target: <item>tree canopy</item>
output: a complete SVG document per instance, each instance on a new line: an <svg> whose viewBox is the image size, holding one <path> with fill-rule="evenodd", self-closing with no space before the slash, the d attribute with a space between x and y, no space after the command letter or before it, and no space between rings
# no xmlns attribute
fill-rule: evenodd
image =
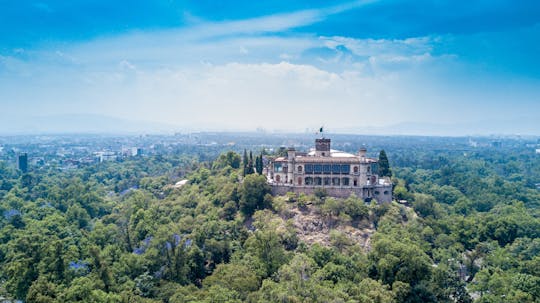
<svg viewBox="0 0 540 303"><path fill-rule="evenodd" d="M433 148L387 149L392 161L392 171L385 151L381 151L379 169L380 174L393 177L395 199L407 202L380 204L353 196L341 200L327 194L274 196L261 169L263 154L254 156L241 146L238 152L227 150L210 156L202 150L191 150L181 155L165 154L90 165L69 171L50 167L22 174L0 160L0 298L30 302L399 302L540 302L540 193L536 187L540 179L540 157L519 149L456 151ZM179 187L173 184L184 179L190 181Z"/></svg>

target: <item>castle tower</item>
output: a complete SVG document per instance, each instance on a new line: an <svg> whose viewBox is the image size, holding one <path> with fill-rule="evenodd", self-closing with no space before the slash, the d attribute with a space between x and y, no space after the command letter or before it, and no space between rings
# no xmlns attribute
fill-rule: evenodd
<svg viewBox="0 0 540 303"><path fill-rule="evenodd" d="M296 154L296 152L294 148L293 147L289 147L287 153L287 175L286 182L292 184L293 180L294 172L294 161Z"/></svg>
<svg viewBox="0 0 540 303"><path fill-rule="evenodd" d="M330 154L331 140L325 138L315 139L315 155L318 157L330 157Z"/></svg>

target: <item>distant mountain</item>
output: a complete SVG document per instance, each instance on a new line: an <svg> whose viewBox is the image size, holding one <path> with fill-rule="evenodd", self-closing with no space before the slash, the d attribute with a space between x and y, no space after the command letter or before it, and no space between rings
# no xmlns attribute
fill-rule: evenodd
<svg viewBox="0 0 540 303"><path fill-rule="evenodd" d="M39 116L20 118L22 117L3 117L0 121L0 134L37 134L46 133L50 134L63 133L79 133L114 134L149 133L174 133L179 127L161 123L129 120L101 115L87 114L67 114L65 115L57 115Z"/></svg>
<svg viewBox="0 0 540 303"><path fill-rule="evenodd" d="M333 129L334 132L369 134L376 135L417 135L440 136L499 135L540 135L540 118L524 117L519 119L497 120L486 120L464 123L446 124L414 122L404 122L387 126L373 127L358 127Z"/></svg>
<svg viewBox="0 0 540 303"><path fill-rule="evenodd" d="M227 126L215 125L192 125L188 127L182 127L165 123L131 120L95 114L72 114L25 117L9 117L0 115L0 135L13 134L58 134L81 133L106 134L168 133L198 131L227 130ZM524 117L518 119L496 120L486 120L464 123L445 124L441 123L405 122L383 126L355 127L342 128L336 127L330 128L333 133L377 135L407 135L430 136L454 136L497 135L540 135L540 118ZM248 131L248 129L243 130L239 129L235 131Z"/></svg>

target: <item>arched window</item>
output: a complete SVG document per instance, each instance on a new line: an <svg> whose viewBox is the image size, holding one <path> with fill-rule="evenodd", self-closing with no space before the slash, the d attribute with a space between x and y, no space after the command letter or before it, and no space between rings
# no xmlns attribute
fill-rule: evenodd
<svg viewBox="0 0 540 303"><path fill-rule="evenodd" d="M302 166L298 166L297 169L298 173L302 173L302 169L303 171Z"/></svg>
<svg viewBox="0 0 540 303"><path fill-rule="evenodd" d="M331 179L330 177L326 177L323 179L324 183L325 186L329 186L331 183Z"/></svg>
<svg viewBox="0 0 540 303"><path fill-rule="evenodd" d="M302 185L302 177L298 177L297 180L298 185Z"/></svg>
<svg viewBox="0 0 540 303"><path fill-rule="evenodd" d="M359 170L358 166L354 166L353 170L356 175L359 171Z"/></svg>
<svg viewBox="0 0 540 303"><path fill-rule="evenodd" d="M281 179L280 175L276 175L276 182L280 182L281 180Z"/></svg>
<svg viewBox="0 0 540 303"><path fill-rule="evenodd" d="M353 180L353 184L355 187L358 186L358 180L356 178Z"/></svg>

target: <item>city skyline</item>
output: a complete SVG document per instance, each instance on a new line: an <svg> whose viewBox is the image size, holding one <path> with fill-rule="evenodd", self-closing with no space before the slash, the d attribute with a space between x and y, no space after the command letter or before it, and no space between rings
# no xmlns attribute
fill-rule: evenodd
<svg viewBox="0 0 540 303"><path fill-rule="evenodd" d="M412 133L460 135L471 134L510 133L540 134L540 62L536 54L540 52L540 5L532 1L497 1L468 3L416 1L313 1L257 3L242 1L219 3L204 0L193 3L158 1L143 3L92 1L46 1L36 2L24 1L6 4L0 15L0 127L9 133L30 127L34 132L55 130L50 120L64 116L110 117L119 121L145 121L148 132L161 131L169 126L175 131L186 129L209 130L253 130L260 128L271 130L299 131L324 125L335 131L353 132L358 131L400 134L400 126L418 125ZM111 127L120 132L128 128L125 123L111 123ZM447 129L433 133L436 127ZM57 125L63 128L74 122ZM43 121L37 124L27 120Z"/></svg>

